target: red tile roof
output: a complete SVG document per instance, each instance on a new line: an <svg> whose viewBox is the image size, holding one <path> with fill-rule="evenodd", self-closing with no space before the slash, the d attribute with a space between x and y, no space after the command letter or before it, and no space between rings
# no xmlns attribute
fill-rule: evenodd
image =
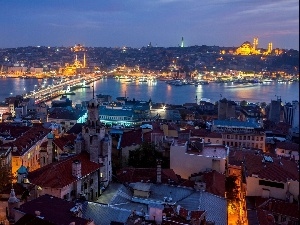
<svg viewBox="0 0 300 225"><path fill-rule="evenodd" d="M16 139L13 143L7 143L17 148L17 150L12 152L12 155L15 156L20 156L27 152L29 149L39 141L46 137L46 136L50 131L50 130L43 127L42 124L34 124L34 126L27 130L18 137Z"/></svg>
<svg viewBox="0 0 300 225"><path fill-rule="evenodd" d="M29 181L34 184L42 187L61 188L65 187L65 186L69 185L78 179L72 175L72 162L75 160L79 160L81 163L81 173L83 177L99 169L102 165L90 161L88 152L83 152L73 156L62 161L50 164L29 173L28 176Z"/></svg>
<svg viewBox="0 0 300 225"><path fill-rule="evenodd" d="M247 151L231 150L229 158L229 164L234 165L241 166L243 162L247 169L247 176L252 176L252 174L258 175L258 177L268 180L276 181L281 182L286 182L288 179L293 180L299 180L299 174L298 170L297 165L294 161L272 157L273 162L263 162L264 157L265 155L257 153L249 150Z"/></svg>
<svg viewBox="0 0 300 225"><path fill-rule="evenodd" d="M278 148L287 150L298 151L299 153L299 144L295 143L283 142L276 142L276 148Z"/></svg>
<svg viewBox="0 0 300 225"><path fill-rule="evenodd" d="M213 170L214 171L206 172L203 175L203 180L206 184L206 191L215 195L222 196L220 197L225 197L225 175Z"/></svg>
<svg viewBox="0 0 300 225"><path fill-rule="evenodd" d="M271 215L265 210L261 209L257 209L257 217L259 224L268 225L275 225L275 223L273 219L274 219L272 215Z"/></svg>
<svg viewBox="0 0 300 225"><path fill-rule="evenodd" d="M56 146L60 149L63 150L64 146L66 146L68 144L74 144L75 138L76 140L76 135L70 134L67 134L63 135L63 136L59 138L55 138L53 141Z"/></svg>
<svg viewBox="0 0 300 225"><path fill-rule="evenodd" d="M138 145L142 143L142 129L137 129L139 130L128 131L130 132L125 132L123 133L120 145L120 147L124 148L125 147L131 146L135 144L139 144Z"/></svg>
<svg viewBox="0 0 300 225"><path fill-rule="evenodd" d="M258 208L268 211L270 213L274 214L278 214L287 216L291 217L295 219L299 219L299 212L298 205L293 203L289 203L282 200L270 198L270 199L265 200L265 202L259 205Z"/></svg>

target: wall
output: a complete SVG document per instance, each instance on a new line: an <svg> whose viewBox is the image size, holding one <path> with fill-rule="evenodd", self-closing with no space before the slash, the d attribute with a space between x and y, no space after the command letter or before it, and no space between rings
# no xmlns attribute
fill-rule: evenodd
<svg viewBox="0 0 300 225"><path fill-rule="evenodd" d="M264 179L253 177L246 177L246 186L247 184L246 196L262 196L263 189L267 189L270 190L270 195L269 197L285 200L287 189L287 183L284 183L284 189L267 186L259 185L259 180L263 180ZM299 186L299 181L298 183L298 188ZM281 182L276 182L279 183L283 183Z"/></svg>
<svg viewBox="0 0 300 225"><path fill-rule="evenodd" d="M170 168L174 170L175 173L179 175L184 179L188 179L191 174L196 173L203 171L207 169L213 169L221 168L216 172L225 173L225 159L220 158L206 157L199 155L186 153L186 149L187 147L186 145L182 146L173 146L172 144L170 151ZM220 164L218 165L217 166L218 162L213 160L218 160Z"/></svg>

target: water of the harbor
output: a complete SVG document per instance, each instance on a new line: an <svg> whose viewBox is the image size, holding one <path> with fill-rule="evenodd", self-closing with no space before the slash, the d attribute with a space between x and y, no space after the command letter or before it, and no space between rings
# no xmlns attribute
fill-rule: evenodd
<svg viewBox="0 0 300 225"><path fill-rule="evenodd" d="M299 100L299 82L282 82L284 83L273 82L260 84L254 85L256 86L237 87L231 83L210 83L207 85L198 85L197 87L193 85L188 85L178 86L170 85L163 81L149 82L138 83L138 81L134 82L126 82L121 80L117 80L112 78L102 79L94 82L94 86L95 94L102 94L111 95L113 99L121 96L130 98L128 99L145 100L145 101L151 99L154 103L177 104L191 103L201 99L208 99L213 103L217 101L221 98L225 98L236 101L245 100L249 102L264 102L268 103L272 100L276 99L280 97L283 103L295 100ZM3 101L6 97L19 95L34 90L43 84L44 80L40 79L5 78L4 78L0 78L0 100ZM68 96L72 100L74 104L91 99L93 95L93 88L82 88L74 91L77 94ZM51 79L47 79L47 84L52 84L53 80Z"/></svg>

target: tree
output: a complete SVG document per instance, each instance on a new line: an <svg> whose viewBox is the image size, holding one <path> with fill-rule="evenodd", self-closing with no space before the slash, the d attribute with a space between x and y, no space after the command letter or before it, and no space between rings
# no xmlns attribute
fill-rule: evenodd
<svg viewBox="0 0 300 225"><path fill-rule="evenodd" d="M12 183L13 177L11 172L11 168L7 167L0 167L0 190L1 192L6 185L7 187L7 185Z"/></svg>
<svg viewBox="0 0 300 225"><path fill-rule="evenodd" d="M156 146L152 143L147 142L143 142L140 147L135 150L129 152L129 154L128 165L137 168L151 168L156 167L156 160L158 159L162 159L162 154L156 150Z"/></svg>
<svg viewBox="0 0 300 225"><path fill-rule="evenodd" d="M241 106L247 106L247 104L248 104L246 100L242 100L240 103Z"/></svg>
<svg viewBox="0 0 300 225"><path fill-rule="evenodd" d="M267 104L266 102L261 102L260 105L261 108L266 108Z"/></svg>
<svg viewBox="0 0 300 225"><path fill-rule="evenodd" d="M236 183L237 177L232 175L231 175L227 177L226 178L225 183L225 187L227 199L231 200L235 200L237 198L238 192L238 188Z"/></svg>

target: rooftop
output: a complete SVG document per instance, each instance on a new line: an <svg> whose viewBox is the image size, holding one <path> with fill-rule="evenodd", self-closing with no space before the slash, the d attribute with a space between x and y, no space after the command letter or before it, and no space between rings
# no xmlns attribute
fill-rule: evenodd
<svg viewBox="0 0 300 225"><path fill-rule="evenodd" d="M99 169L101 165L90 161L88 152L83 152L79 154L72 156L64 160L47 165L41 168L31 172L28 174L28 178L32 184L38 185L42 187L61 188L71 184L78 179L72 175L72 162L75 160L79 160L82 165L81 169L82 177L91 173Z"/></svg>
<svg viewBox="0 0 300 225"><path fill-rule="evenodd" d="M22 204L18 210L24 213L35 216L37 211L40 213L40 218L51 223L56 224L69 224L74 221L77 225L84 225L88 224L89 220L82 218L74 216L73 212L69 211L76 206L76 203L65 200L46 194L35 199Z"/></svg>

